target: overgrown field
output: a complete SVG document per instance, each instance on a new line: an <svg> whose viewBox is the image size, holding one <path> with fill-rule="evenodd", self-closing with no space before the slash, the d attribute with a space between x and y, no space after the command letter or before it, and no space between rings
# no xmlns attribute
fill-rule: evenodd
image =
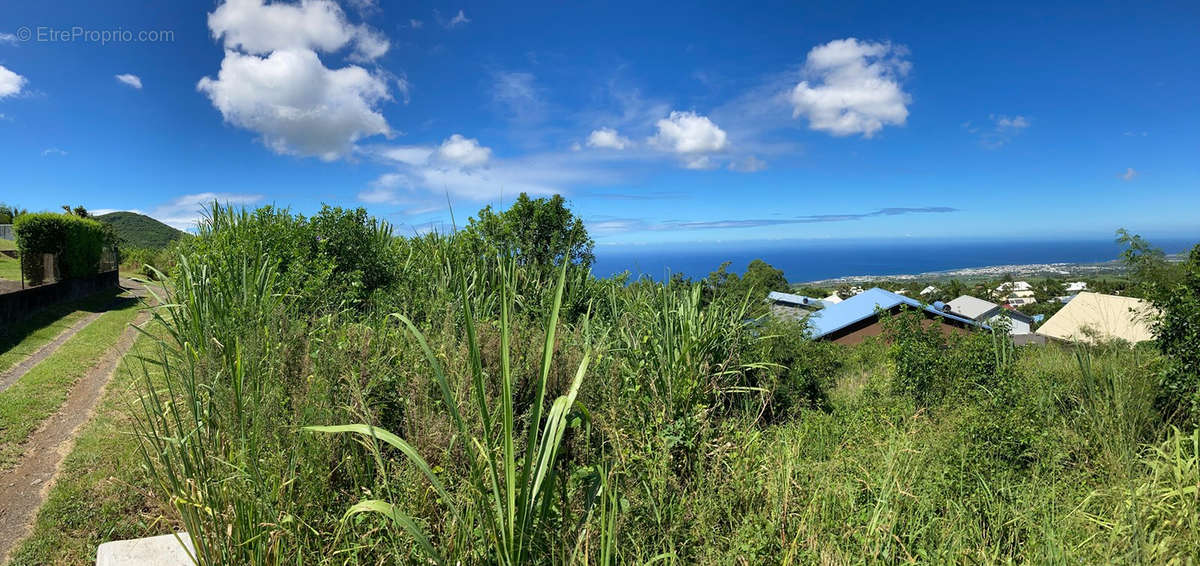
<svg viewBox="0 0 1200 566"><path fill-rule="evenodd" d="M172 277L175 293L160 310L158 348L142 349L147 365L133 419L155 501L167 503L196 541L201 564L545 564L1182 563L1200 560L1200 434L1162 378L1179 367L1172 353L1148 346L1014 348L987 333L947 339L902 314L888 321L887 339L851 348L806 340L802 327L750 318L756 296L699 283L595 279L587 269L592 246L558 202L518 201L513 215L485 210L457 234L399 238L361 212L327 209L308 219L270 208L252 212L215 208L199 236L184 243Z"/></svg>

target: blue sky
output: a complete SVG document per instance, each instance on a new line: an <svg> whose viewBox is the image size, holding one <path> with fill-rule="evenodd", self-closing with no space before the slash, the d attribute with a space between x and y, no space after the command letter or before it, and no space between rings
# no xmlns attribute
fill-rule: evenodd
<svg viewBox="0 0 1200 566"><path fill-rule="evenodd" d="M225 2L37 2L8 5L0 17L0 200L38 210L79 203L93 210L138 210L185 228L206 200L285 205L309 214L322 203L364 207L410 232L449 222L448 201L460 221L486 203L503 204L519 192L565 194L601 245L847 238L1109 237L1118 226L1160 236L1200 235L1200 64L1200 4L925 5L919 11L891 3L669 5L665 3L425 4L362 0L289 3L233 0Z"/></svg>

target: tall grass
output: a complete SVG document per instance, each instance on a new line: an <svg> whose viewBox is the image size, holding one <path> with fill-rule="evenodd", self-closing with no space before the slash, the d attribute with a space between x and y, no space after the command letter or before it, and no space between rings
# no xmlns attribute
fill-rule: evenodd
<svg viewBox="0 0 1200 566"><path fill-rule="evenodd" d="M372 295L369 307L332 311L301 308L294 284L251 242L240 241L182 259L156 319L166 333L156 355L144 361L167 370L159 388L143 382L138 426L145 466L196 542L200 564L546 564L1165 563L1187 563L1197 546L1196 433L1164 430L1155 407L1157 354L1147 349L1014 347L1003 332L950 339L913 324L909 340L850 347L804 342L803 332L746 322L746 302L706 302L702 285L597 279L577 268L536 269L462 245L453 236L425 235L392 243L400 278ZM292 229L272 215L245 235ZM789 397L792 405L774 413L763 408ZM231 226L257 219L236 214L222 221ZM901 341L922 355L901 357Z"/></svg>
<svg viewBox="0 0 1200 566"><path fill-rule="evenodd" d="M502 271L500 290L500 407L489 406L475 319L469 307L467 278L460 279L469 350L468 355L474 394L469 405L482 424L482 430L471 430L461 413L441 362L430 347L428 339L407 316L395 315L407 328L424 353L437 384L441 399L456 426L459 442L470 466L470 486L474 495L471 509L450 508L454 521L478 520L482 525L466 525L469 529L482 528L487 532L489 561L507 566L545 562L555 554L554 499L556 484L566 480L559 476L558 457L570 414L592 355L585 352L567 392L555 399L543 421L542 412L551 368L566 273L565 263L560 270L552 307L547 317L540 369L535 379L535 391L524 436L514 420L514 378L511 367L510 316L514 300L512 276L515 270L511 264ZM399 450L407 460L416 466L445 503L452 500L446 488L415 448L396 435L365 423L348 425L304 427L310 432L351 433L365 437L369 450L383 466L380 441ZM449 563L447 551L436 547L415 519L391 502L372 498L357 503L347 511L346 518L368 511L383 515L417 542L425 555L440 565ZM613 506L603 505L598 526L602 534L611 527ZM498 425L498 435L492 433Z"/></svg>

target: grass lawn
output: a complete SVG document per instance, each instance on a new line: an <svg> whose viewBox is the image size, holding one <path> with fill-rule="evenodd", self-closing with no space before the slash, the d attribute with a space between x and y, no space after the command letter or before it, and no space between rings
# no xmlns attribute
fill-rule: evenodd
<svg viewBox="0 0 1200 566"><path fill-rule="evenodd" d="M133 428L130 403L134 403L141 367L136 357L139 351L144 355L154 358L153 339L140 335L129 354L123 359L92 420L83 427L73 450L64 461L58 479L38 513L31 535L15 548L11 558L12 565L82 565L94 563L97 546L103 542L170 533L180 528L163 518L170 512L166 503L156 500L143 470L137 442L131 432ZM162 374L158 367L150 367L151 376L156 379Z"/></svg>
<svg viewBox="0 0 1200 566"><path fill-rule="evenodd" d="M88 313L102 309L114 300L115 294L110 292L104 292L85 299L42 309L31 317L6 328L0 336L0 371L7 370L53 339Z"/></svg>
<svg viewBox="0 0 1200 566"><path fill-rule="evenodd" d="M0 469L12 469L23 451L21 445L36 428L64 402L72 384L97 362L101 355L116 344L125 328L133 319L141 305L137 300L129 299L105 314L66 342L52 355L41 362L8 389L0 393Z"/></svg>
<svg viewBox="0 0 1200 566"><path fill-rule="evenodd" d="M21 281L20 264L19 260L11 258L5 255L0 254L0 279L6 279L16 281Z"/></svg>
<svg viewBox="0 0 1200 566"><path fill-rule="evenodd" d="M16 244L14 241L0 238L0 251L10 251L17 250Z"/></svg>

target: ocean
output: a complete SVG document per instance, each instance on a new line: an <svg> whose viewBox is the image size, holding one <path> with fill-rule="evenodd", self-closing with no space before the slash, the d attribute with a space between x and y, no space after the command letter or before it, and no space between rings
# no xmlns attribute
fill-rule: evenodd
<svg viewBox="0 0 1200 566"><path fill-rule="evenodd" d="M936 271L994 266L1057 263L1098 263L1118 259L1122 249L1113 239L1040 241L1024 240L957 240L899 239L882 241L836 240L772 241L660 246L597 246L593 272L600 276L608 276L628 271L635 276L647 275L658 280L677 272L692 278L702 278L726 261L732 262L730 270L741 273L752 259L761 259L782 270L789 281L800 282L851 276L915 274ZM1154 245L1169 253L1187 251L1198 239L1151 239Z"/></svg>

